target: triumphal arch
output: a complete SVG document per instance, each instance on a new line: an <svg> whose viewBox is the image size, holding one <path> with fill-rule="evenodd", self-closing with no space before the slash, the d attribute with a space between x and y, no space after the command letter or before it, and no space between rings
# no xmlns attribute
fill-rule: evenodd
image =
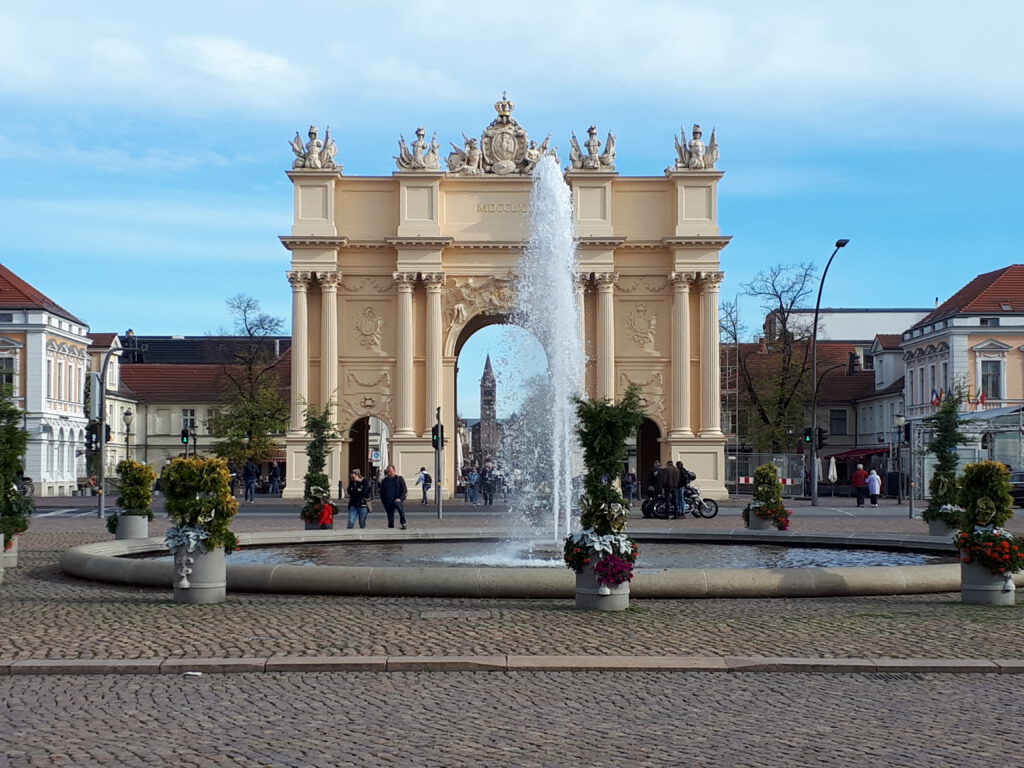
<svg viewBox="0 0 1024 768"><path fill-rule="evenodd" d="M312 126L305 143L297 133L293 142L294 221L290 234L280 239L292 255L288 277L292 290L291 428L287 436L287 497L301 497L305 467L303 416L306 404L331 404L341 438L328 463L333 488L351 467L368 465L351 438L356 425L373 416L387 425L389 454L401 473L411 480L421 466L433 467L431 429L438 406L449 438L456 434L456 361L464 341L479 328L507 321L515 298L515 271L527 241L532 169L543 156L557 151L549 133L539 144L513 116L514 104L504 97L495 105L497 115L479 136L463 134L444 158L437 134L418 127L414 139L399 141L396 169L389 178L345 175L335 139ZM665 147L669 167L659 176L621 176L616 169L616 155L630 150L591 126L584 137L570 136L564 178L572 193L579 259L576 297L587 358L585 381L588 395L618 399L630 383L640 385L661 458L680 459L698 474L705 494L725 495L724 440L720 425L719 319L720 252L731 238L720 236L717 218L718 146L714 132L706 142L698 125ZM455 450L445 450L444 479L453 477Z"/></svg>

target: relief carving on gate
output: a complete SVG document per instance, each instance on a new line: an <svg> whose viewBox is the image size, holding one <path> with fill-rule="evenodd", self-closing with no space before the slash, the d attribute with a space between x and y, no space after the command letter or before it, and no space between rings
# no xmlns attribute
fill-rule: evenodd
<svg viewBox="0 0 1024 768"><path fill-rule="evenodd" d="M662 371L619 371L619 383L620 397L630 385L635 385L641 389L641 404L649 416L657 416L657 420L663 425L667 423L665 417L665 396L664 377Z"/></svg>
<svg viewBox="0 0 1024 768"><path fill-rule="evenodd" d="M345 394L340 410L349 417L349 421L353 422L363 417L374 416L392 424L391 414L392 392L392 376L389 370L378 372L374 370L356 371L347 371L345 383Z"/></svg>
<svg viewBox="0 0 1024 768"><path fill-rule="evenodd" d="M507 315L513 311L515 303L515 291L512 274L494 276L476 276L449 278L446 286L447 322L449 330L460 328L472 317L479 314L488 315Z"/></svg>

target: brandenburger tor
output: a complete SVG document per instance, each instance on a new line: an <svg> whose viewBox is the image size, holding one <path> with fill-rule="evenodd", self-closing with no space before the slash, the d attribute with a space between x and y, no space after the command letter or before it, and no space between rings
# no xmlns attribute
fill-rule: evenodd
<svg viewBox="0 0 1024 768"><path fill-rule="evenodd" d="M305 405L331 404L340 436L328 462L333 488L352 466L366 467L366 456L350 456L352 428L371 415L383 421L390 432L390 456L400 472L411 479L421 466L433 467L431 428L439 406L448 439L456 435L456 361L466 339L486 325L508 322L515 296L515 269L526 246L532 170L543 155L555 153L550 133L539 143L512 116L515 105L504 96L495 106L497 115L478 137L462 133L445 159L436 133L417 127L414 139L400 138L395 172L389 177L345 176L335 139L311 125L306 142L296 133L293 149L294 218L291 233L280 240L291 253L292 322L291 425L287 437L287 497L301 497L306 466L304 420ZM661 459L679 459L698 474L705 495L725 496L724 438L720 426L719 318L720 252L731 239L720 235L717 218L718 147L714 131L705 143L699 125L664 148L669 167L659 176L625 177L616 172L616 137L609 132L602 142L596 125L568 137L569 157L564 179L571 188L579 259L576 293L587 364L584 378L587 395L618 399L629 384L640 386L649 418L645 428ZM443 477L453 478L455 450L445 450Z"/></svg>

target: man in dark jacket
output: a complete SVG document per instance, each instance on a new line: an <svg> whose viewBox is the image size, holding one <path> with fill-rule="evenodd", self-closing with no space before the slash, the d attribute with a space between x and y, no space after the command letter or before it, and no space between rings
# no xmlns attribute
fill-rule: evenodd
<svg viewBox="0 0 1024 768"><path fill-rule="evenodd" d="M380 499L386 512L389 528L394 528L394 520L395 510L399 512L400 525L403 530L407 529L404 505L408 490L405 478L397 474L394 464L386 466L385 476L380 483Z"/></svg>
<svg viewBox="0 0 1024 768"><path fill-rule="evenodd" d="M671 507L678 509L677 504L677 498L680 480L679 470L675 465L673 461L669 460L665 463L664 472L665 477L664 488L665 496Z"/></svg>

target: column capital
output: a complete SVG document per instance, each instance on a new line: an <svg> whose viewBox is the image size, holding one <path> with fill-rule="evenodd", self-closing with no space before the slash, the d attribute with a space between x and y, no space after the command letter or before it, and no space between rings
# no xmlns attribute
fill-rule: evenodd
<svg viewBox="0 0 1024 768"><path fill-rule="evenodd" d="M321 290L336 291L341 279L340 273L335 271L329 272L318 272L317 278L321 288Z"/></svg>
<svg viewBox="0 0 1024 768"><path fill-rule="evenodd" d="M440 292L446 279L446 274L442 272L435 272L433 273L421 273L421 278L425 285L428 292Z"/></svg>
<svg viewBox="0 0 1024 768"><path fill-rule="evenodd" d="M724 272L716 271L718 272L702 272L700 278L703 285L707 290L717 290L719 286L725 277Z"/></svg>
<svg viewBox="0 0 1024 768"><path fill-rule="evenodd" d="M587 287L589 287L592 273L588 272L577 272L575 276L575 285L577 290L581 292L585 291Z"/></svg>
<svg viewBox="0 0 1024 768"><path fill-rule="evenodd" d="M670 280L676 290L685 292L689 290L691 284L697 281L698 275L696 272L673 272L670 276Z"/></svg>
<svg viewBox="0 0 1024 768"><path fill-rule="evenodd" d="M418 275L414 272L393 272L393 278L400 291L404 290L411 291L416 281Z"/></svg>
<svg viewBox="0 0 1024 768"><path fill-rule="evenodd" d="M619 277L618 273L612 272L595 272L593 277L596 284L600 291L611 291L613 288Z"/></svg>
<svg viewBox="0 0 1024 768"><path fill-rule="evenodd" d="M294 291L306 291L311 280L311 273L308 271L288 271L286 274L288 280Z"/></svg>

